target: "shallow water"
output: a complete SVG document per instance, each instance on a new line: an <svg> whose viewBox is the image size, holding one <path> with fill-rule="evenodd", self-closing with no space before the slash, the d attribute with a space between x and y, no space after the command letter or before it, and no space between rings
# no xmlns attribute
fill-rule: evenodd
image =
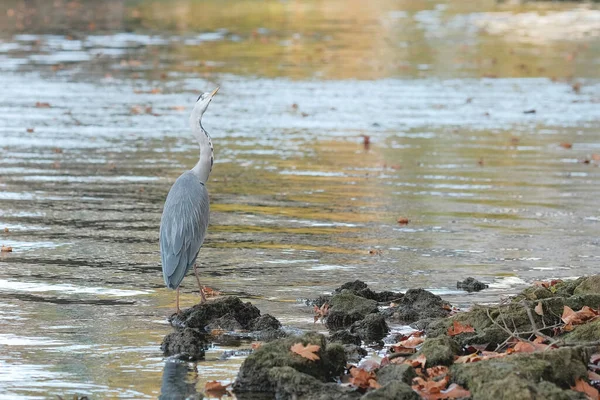
<svg viewBox="0 0 600 400"><path fill-rule="evenodd" d="M161 390L201 391L206 380L232 380L243 357L218 358L229 347L218 343L197 366L166 363L158 349L174 305L174 293L163 287L158 249L158 226L166 192L179 174L195 164L199 150L187 130L188 112L199 91L222 85L202 123L213 137L217 161L210 179L211 225L200 257L203 283L225 293L243 295L291 328L322 330L298 299L324 294L347 280L362 279L378 291L425 287L460 305L496 300L534 280L596 273L599 265L600 173L598 166L600 116L599 43L594 24L597 8L583 14L571 5L534 5L516 9L487 2L464 4L390 1L369 8L356 1L341 11L338 2L274 3L258 11L245 1L234 1L230 9L181 1L167 9L159 2L107 2L105 18L88 2L73 17L40 2L37 14L19 19L18 3L5 2L16 16L1 16L0 67L0 241L14 250L0 255L0 398L77 394L108 398L157 397ZM491 284L491 289L471 296L455 289L456 281L472 275ZM531 21L531 13L538 13L535 41L515 28L506 36L501 29ZM573 19L589 31L582 37L556 38L555 31L570 29ZM191 276L184 281L182 301L186 306L198 301ZM572 21L544 36L547 19ZM399 217L411 219L407 226L396 223ZM368 149L360 135L370 136ZM505 15L520 10L513 20Z"/></svg>

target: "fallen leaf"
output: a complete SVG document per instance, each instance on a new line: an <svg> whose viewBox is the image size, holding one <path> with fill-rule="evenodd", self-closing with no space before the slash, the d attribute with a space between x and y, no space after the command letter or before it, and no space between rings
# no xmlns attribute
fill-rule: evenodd
<svg viewBox="0 0 600 400"><path fill-rule="evenodd" d="M408 339L400 341L392 346L400 346L406 348L415 348L417 347L424 342L425 339L423 337L413 336Z"/></svg>
<svg viewBox="0 0 600 400"><path fill-rule="evenodd" d="M263 343L261 342L255 342L251 343L251 347L254 351L255 350L261 347Z"/></svg>
<svg viewBox="0 0 600 400"><path fill-rule="evenodd" d="M28 128L25 130L29 133L33 133L34 132L34 128Z"/></svg>
<svg viewBox="0 0 600 400"><path fill-rule="evenodd" d="M600 374L597 373L592 371L588 371L588 379L591 381L600 381Z"/></svg>
<svg viewBox="0 0 600 400"><path fill-rule="evenodd" d="M371 387L372 388L377 388L381 386L377 382L374 372L363 369L361 368L353 367L349 370L351 377L349 381L352 385L363 389Z"/></svg>
<svg viewBox="0 0 600 400"><path fill-rule="evenodd" d="M329 311L329 305L328 303L324 303L321 307L319 307L315 305L314 308L315 315L314 316L314 323L315 323L320 319L322 320L328 315Z"/></svg>
<svg viewBox="0 0 600 400"><path fill-rule="evenodd" d="M220 291L216 290L206 286L202 286L203 291L206 297L216 297L222 294Z"/></svg>
<svg viewBox="0 0 600 400"><path fill-rule="evenodd" d="M473 354L457 357L454 361L455 364L467 363L478 362L476 361L481 361L482 359L477 353L473 353Z"/></svg>
<svg viewBox="0 0 600 400"><path fill-rule="evenodd" d="M590 363L593 364L600 364L600 353L594 353L596 354L592 354L590 358Z"/></svg>
<svg viewBox="0 0 600 400"><path fill-rule="evenodd" d="M413 359L409 359L404 362L410 365L414 368L420 366L425 369L426 361L427 361L425 355L421 354L420 355Z"/></svg>
<svg viewBox="0 0 600 400"><path fill-rule="evenodd" d="M558 145L560 145L560 147L567 149L571 149L573 145L570 143L566 142L562 142Z"/></svg>
<svg viewBox="0 0 600 400"><path fill-rule="evenodd" d="M455 383L453 383L445 390L441 392L442 397L439 398L447 399L451 399L470 398L472 393L459 385Z"/></svg>
<svg viewBox="0 0 600 400"><path fill-rule="evenodd" d="M475 332L475 329L471 326L467 324L468 325L463 325L459 322L455 320L452 327L449 327L447 332L449 336L455 336L462 333L466 333Z"/></svg>
<svg viewBox="0 0 600 400"><path fill-rule="evenodd" d="M49 108L52 106L49 103L45 102L36 102L35 107L40 108Z"/></svg>
<svg viewBox="0 0 600 400"><path fill-rule="evenodd" d="M576 312L569 307L564 305L563 312L561 318L564 323L568 326L582 324L587 321L598 317L599 311L594 310L587 306L585 306L580 310Z"/></svg>
<svg viewBox="0 0 600 400"><path fill-rule="evenodd" d="M320 350L320 346L316 345L310 344L306 346L299 342L291 346L290 350L295 353L307 359L313 361L321 359L316 353Z"/></svg>
<svg viewBox="0 0 600 400"><path fill-rule="evenodd" d="M393 345L389 348L392 353L401 354L411 354L416 353L416 348L409 347L405 347L395 344L397 345Z"/></svg>
<svg viewBox="0 0 600 400"><path fill-rule="evenodd" d="M185 106L173 106L171 107L170 108L170 109L178 111L184 111L188 108Z"/></svg>
<svg viewBox="0 0 600 400"><path fill-rule="evenodd" d="M431 378L444 376L448 374L449 370L450 369L446 366L439 365L426 369L426 374Z"/></svg>
<svg viewBox="0 0 600 400"><path fill-rule="evenodd" d="M516 353L530 353L538 351L543 351L547 350L552 347L548 345L540 343L530 342L519 341L514 345L513 350Z"/></svg>
<svg viewBox="0 0 600 400"><path fill-rule="evenodd" d="M363 145L365 150L368 150L370 146L370 136L363 134L359 135L363 138Z"/></svg>
<svg viewBox="0 0 600 400"><path fill-rule="evenodd" d="M543 316L544 314L543 310L543 306L541 302L538 302L537 306L534 309L534 310L538 315Z"/></svg>
<svg viewBox="0 0 600 400"><path fill-rule="evenodd" d="M231 384L224 385L221 383L217 381L209 381L211 382L206 382L204 390L208 395L212 397L216 397L220 398L228 394L227 387Z"/></svg>
<svg viewBox="0 0 600 400"><path fill-rule="evenodd" d="M6 246L2 245L0 248L0 252L12 252L13 250L14 249L10 246Z"/></svg>
<svg viewBox="0 0 600 400"><path fill-rule="evenodd" d="M575 386L572 386L571 389L585 394L587 395L589 399L593 400L597 400L598 399L600 395L598 390L582 379L580 377L576 382Z"/></svg>
<svg viewBox="0 0 600 400"><path fill-rule="evenodd" d="M410 221L409 219L404 217L400 217L397 221L400 225L405 225L409 223Z"/></svg>
<svg viewBox="0 0 600 400"><path fill-rule="evenodd" d="M4 233L8 233L9 232L9 228L7 227L4 228Z"/></svg>

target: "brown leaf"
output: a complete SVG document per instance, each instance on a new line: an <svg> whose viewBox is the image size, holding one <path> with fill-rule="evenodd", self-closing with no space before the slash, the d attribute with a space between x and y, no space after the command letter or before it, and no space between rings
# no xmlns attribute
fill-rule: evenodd
<svg viewBox="0 0 600 400"><path fill-rule="evenodd" d="M585 306L580 310L576 312L569 307L564 305L563 313L561 317L562 321L567 325L575 325L582 324L589 320L596 318L598 316L599 312L587 306Z"/></svg>
<svg viewBox="0 0 600 400"><path fill-rule="evenodd" d="M216 297L222 294L220 291L216 290L206 286L202 286L203 291L206 297Z"/></svg>
<svg viewBox="0 0 600 400"><path fill-rule="evenodd" d="M592 354L590 358L590 363L593 364L600 364L600 353L594 353L596 354Z"/></svg>
<svg viewBox="0 0 600 400"><path fill-rule="evenodd" d="M474 353L469 355L461 356L455 359L454 363L457 364L466 363L470 363L474 362L481 361L482 358L476 353Z"/></svg>
<svg viewBox="0 0 600 400"><path fill-rule="evenodd" d="M228 393L226 388L231 384L224 385L221 383L217 381L209 381L211 382L206 382L204 390L208 395L212 397L216 397L220 398L224 396Z"/></svg>
<svg viewBox="0 0 600 400"><path fill-rule="evenodd" d="M38 108L49 108L52 106L49 103L45 102L36 102L35 107Z"/></svg>
<svg viewBox="0 0 600 400"><path fill-rule="evenodd" d="M0 248L0 252L12 252L13 250L14 249L10 246L6 246L2 245Z"/></svg>
<svg viewBox="0 0 600 400"><path fill-rule="evenodd" d="M533 343L521 341L518 341L513 348L513 351L517 353L530 353L538 351L544 351L552 347L550 346L545 344L537 343Z"/></svg>
<svg viewBox="0 0 600 400"><path fill-rule="evenodd" d="M262 346L263 342L255 342L251 343L251 347L254 351L255 350L259 348Z"/></svg>
<svg viewBox="0 0 600 400"><path fill-rule="evenodd" d="M290 350L295 353L307 359L313 361L321 359L316 353L320 350L320 346L316 345L310 344L306 346L299 342L291 346Z"/></svg>
<svg viewBox="0 0 600 400"><path fill-rule="evenodd" d="M397 222L401 225L407 225L410 221L410 219L403 217L399 217L401 218L398 218Z"/></svg>
<svg viewBox="0 0 600 400"><path fill-rule="evenodd" d="M420 355L413 359L406 360L405 363L409 364L410 365L414 368L421 366L423 368L425 368L426 362L427 361L425 355L421 354Z"/></svg>
<svg viewBox="0 0 600 400"><path fill-rule="evenodd" d="M442 397L439 398L448 399L452 399L469 398L471 397L471 393L467 390L460 386L455 383L453 383L445 390L441 392Z"/></svg>
<svg viewBox="0 0 600 400"><path fill-rule="evenodd" d="M534 310L538 315L543 316L544 314L543 310L543 306L541 302L538 302L537 306L534 309Z"/></svg>
<svg viewBox="0 0 600 400"><path fill-rule="evenodd" d="M597 373L592 371L588 371L588 379L591 381L600 381L600 374Z"/></svg>
<svg viewBox="0 0 600 400"><path fill-rule="evenodd" d="M561 147L566 149L570 149L572 148L572 144L571 143L563 142L559 144L560 146Z"/></svg>
<svg viewBox="0 0 600 400"><path fill-rule="evenodd" d="M468 325L463 325L459 322L455 320L452 327L449 327L447 332L449 336L455 336L462 333L466 333L475 332L474 328L471 326L467 324Z"/></svg>
<svg viewBox="0 0 600 400"><path fill-rule="evenodd" d="M328 315L329 311L329 305L328 303L324 303L321 307L314 305L314 314L315 312L314 319L314 323L315 323L320 319L322 320Z"/></svg>
<svg viewBox="0 0 600 400"><path fill-rule="evenodd" d="M582 379L580 377L576 382L575 386L572 386L571 389L585 394L587 395L589 399L593 400L597 400L598 399L600 395L598 390Z"/></svg>
<svg viewBox="0 0 600 400"><path fill-rule="evenodd" d="M170 109L178 111L184 111L188 108L186 106L182 106L178 105L179 106L174 106L170 107Z"/></svg>
<svg viewBox="0 0 600 400"><path fill-rule="evenodd" d="M375 374L371 370L370 372L358 367L354 367L349 370L351 377L349 381L351 385L364 389L369 387L378 388L379 384L377 383Z"/></svg>
<svg viewBox="0 0 600 400"><path fill-rule="evenodd" d="M4 228L4 233L8 233L9 232L9 228L7 227Z"/></svg>
<svg viewBox="0 0 600 400"><path fill-rule="evenodd" d="M33 133L34 132L34 128L28 128L25 130L29 133Z"/></svg>
<svg viewBox="0 0 600 400"><path fill-rule="evenodd" d="M401 341L394 345L392 346L400 346L406 348L415 348L417 347L424 342L425 339L422 337L413 336L408 339L404 340Z"/></svg>

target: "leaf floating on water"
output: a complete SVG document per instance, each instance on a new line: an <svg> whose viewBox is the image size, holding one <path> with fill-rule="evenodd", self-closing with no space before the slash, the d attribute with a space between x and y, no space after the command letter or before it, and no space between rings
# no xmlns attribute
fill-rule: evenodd
<svg viewBox="0 0 600 400"><path fill-rule="evenodd" d="M12 252L13 250L14 249L10 246L6 246L2 245L0 248L0 252Z"/></svg>
<svg viewBox="0 0 600 400"><path fill-rule="evenodd" d="M462 333L468 333L475 332L474 328L468 324L464 325L457 321L453 321L453 326L449 327L447 332L449 336L455 336Z"/></svg>
<svg viewBox="0 0 600 400"><path fill-rule="evenodd" d="M34 128L28 128L25 130L29 133L33 133L34 132Z"/></svg>
<svg viewBox="0 0 600 400"><path fill-rule="evenodd" d="M400 225L407 225L410 221L410 219L404 217L400 217L397 221Z"/></svg>
<svg viewBox="0 0 600 400"><path fill-rule="evenodd" d="M9 232L9 228L7 227L4 228L4 233L8 233Z"/></svg>
<svg viewBox="0 0 600 400"><path fill-rule="evenodd" d="M170 109L178 111L185 111L187 107L186 106L182 106L178 105L179 106L174 106L170 107Z"/></svg>
<svg viewBox="0 0 600 400"><path fill-rule="evenodd" d="M52 106L49 103L45 102L36 102L35 107L38 108L49 108Z"/></svg>
<svg viewBox="0 0 600 400"><path fill-rule="evenodd" d="M562 142L558 145L561 147L567 149L571 149L573 145L571 143L563 142Z"/></svg>
<svg viewBox="0 0 600 400"><path fill-rule="evenodd" d="M290 350L295 353L307 359L313 361L321 359L316 353L320 350L320 346L316 345L310 344L306 346L299 342L291 346Z"/></svg>
<svg viewBox="0 0 600 400"><path fill-rule="evenodd" d="M204 293L206 297L216 297L222 294L220 291L216 290L206 286L202 286Z"/></svg>

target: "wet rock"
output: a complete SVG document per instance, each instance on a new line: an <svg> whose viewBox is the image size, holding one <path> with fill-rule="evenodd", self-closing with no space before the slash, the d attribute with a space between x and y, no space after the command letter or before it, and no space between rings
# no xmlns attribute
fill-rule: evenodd
<svg viewBox="0 0 600 400"><path fill-rule="evenodd" d="M338 342L344 344L352 344L360 346L361 344L361 338L357 335L347 330L339 330L330 334L328 340L330 343L334 342Z"/></svg>
<svg viewBox="0 0 600 400"><path fill-rule="evenodd" d="M357 363L369 353L364 349L358 345L352 344L344 344L343 346L347 361L351 363Z"/></svg>
<svg viewBox="0 0 600 400"><path fill-rule="evenodd" d="M174 356L179 359L187 361L194 361L204 359L206 348L207 350L208 344L207 335L197 330L198 329L185 328L185 329L174 332L166 336L163 340L161 347L164 356Z"/></svg>
<svg viewBox="0 0 600 400"><path fill-rule="evenodd" d="M406 383L399 381L394 381L388 383L380 388L369 392L360 398L362 400L419 400L420 396Z"/></svg>
<svg viewBox="0 0 600 400"><path fill-rule="evenodd" d="M475 292L480 291L489 287L489 285L483 283L471 277L467 278L461 282L457 282L457 287L458 289L462 289L468 292Z"/></svg>
<svg viewBox="0 0 600 400"><path fill-rule="evenodd" d="M354 281L346 283L334 290L334 294L342 293L345 290L349 291L354 294L361 297L379 302L388 302L392 301L397 300L403 297L403 294L389 291L375 292L369 288L368 288L367 284L359 280Z"/></svg>
<svg viewBox="0 0 600 400"><path fill-rule="evenodd" d="M376 343L381 341L389 332L389 328L382 314L376 313L378 314L369 314L361 320L354 323L350 328L350 332L358 335L365 343Z"/></svg>
<svg viewBox="0 0 600 400"><path fill-rule="evenodd" d="M312 377L321 382L331 382L343 373L346 363L346 359L343 347L338 344L331 344L327 345L325 336L313 333L308 333L303 336L280 339L263 345L243 362L233 386L234 393L240 398L240 394L249 393L268 393L273 394L282 389L279 385L283 384L280 378L268 375L271 369L277 367L290 367L302 375L294 374L292 378L297 380L308 379L302 376L307 375ZM289 349L296 343L301 343L305 345L312 344L321 346L317 354L320 358L313 361L294 353Z"/></svg>
<svg viewBox="0 0 600 400"><path fill-rule="evenodd" d="M209 332L214 330L235 331L243 330L242 325L235 319L233 315L228 314L219 318L215 319L205 326L204 329Z"/></svg>
<svg viewBox="0 0 600 400"><path fill-rule="evenodd" d="M538 383L524 379L513 373L509 373L505 378L497 381L489 382L486 386L485 391L477 394L477 399L488 400L507 399L530 400L540 400L544 399L561 400L573 400L577 399L582 400L586 399L585 395L569 390L564 390L552 383L543 381Z"/></svg>
<svg viewBox="0 0 600 400"><path fill-rule="evenodd" d="M397 306L386 309L383 313L385 316L396 322L409 324L421 319L430 318L439 318L446 317L449 313L449 304L436 295L423 289L410 289L405 294L398 302Z"/></svg>
<svg viewBox="0 0 600 400"><path fill-rule="evenodd" d="M389 364L379 369L376 375L379 384L384 385L396 381L401 381L405 383L410 385L412 381L417 375L414 369L410 366L406 364Z"/></svg>
<svg viewBox="0 0 600 400"><path fill-rule="evenodd" d="M274 398L279 399L320 400L346 400L359 399L361 395L354 388L340 386L335 383L324 383L312 376L300 372L293 368L288 366L271 368L268 372L268 380L274 384ZM236 391L236 395L239 399L244 400L247 396L239 395Z"/></svg>
<svg viewBox="0 0 600 400"><path fill-rule="evenodd" d="M454 364L451 368L451 374L455 382L469 389L473 398L482 399L513 398L518 399L559 398L557 397L536 397L535 393L542 391L554 391L553 386L547 384L540 388L537 383L545 381L560 388L568 388L573 385L576 379L585 377L587 373L586 366L589 354L581 348L561 348L551 351L532 353L517 354L506 357L480 361L476 363ZM517 381L522 386L527 385L527 390L524 395L512 396L507 392L501 392L502 387L500 382L506 379L503 389L508 390ZM494 384L496 397L491 395L491 384ZM498 397L500 393L504 394Z"/></svg>
<svg viewBox="0 0 600 400"><path fill-rule="evenodd" d="M173 327L178 328L183 328L183 327L200 329L204 330L206 326L213 323L218 320L231 326L233 325L233 321L236 321L242 329L250 329L250 322L260 316L260 310L248 302L244 303L237 297L232 296L222 298L207 302L198 304L188 309L182 311L181 314L173 316L170 322Z"/></svg>
<svg viewBox="0 0 600 400"><path fill-rule="evenodd" d="M327 328L331 331L338 331L349 327L355 322L361 320L368 314L378 312L377 303L376 301L363 298L354 294L346 290L341 293L334 295L330 301L330 307L326 322Z"/></svg>
<svg viewBox="0 0 600 400"><path fill-rule="evenodd" d="M251 321L249 325L249 328L254 331L259 331L271 329L276 330L280 329L282 326L280 322L274 317L269 314L265 314Z"/></svg>
<svg viewBox="0 0 600 400"><path fill-rule="evenodd" d="M423 344L419 353L424 355L427 360L426 367L431 367L437 365L443 365L450 366L454 361L454 357L460 353L461 349L457 342L447 336L441 336L436 338L427 338Z"/></svg>

